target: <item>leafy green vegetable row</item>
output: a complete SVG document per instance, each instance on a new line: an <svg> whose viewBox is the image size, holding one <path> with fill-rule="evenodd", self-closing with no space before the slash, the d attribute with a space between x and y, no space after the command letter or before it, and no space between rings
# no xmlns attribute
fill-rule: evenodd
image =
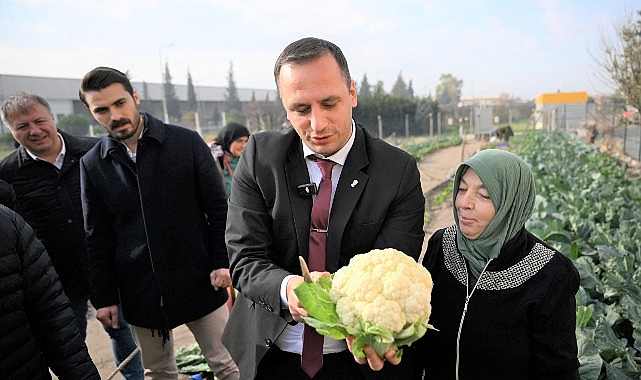
<svg viewBox="0 0 641 380"><path fill-rule="evenodd" d="M534 214L527 228L573 259L581 277L581 287L577 295L577 336L581 379L641 379L641 270L641 183L627 179L624 165L608 154L599 152L595 146L587 145L574 135L557 132L533 132L526 135L517 153L532 165L538 194Z"/></svg>

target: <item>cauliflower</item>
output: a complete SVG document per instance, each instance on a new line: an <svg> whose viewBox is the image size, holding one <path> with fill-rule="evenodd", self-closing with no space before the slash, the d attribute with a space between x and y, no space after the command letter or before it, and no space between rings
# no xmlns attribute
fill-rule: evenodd
<svg viewBox="0 0 641 380"><path fill-rule="evenodd" d="M428 322L431 311L430 299L433 284L430 273L412 258L397 250L388 248L354 256L347 266L340 269L329 278L321 278L318 282L302 284L294 290L311 317L305 317L305 322L316 329L319 333L338 339L343 339L350 335L355 337L352 347L354 354L361 357L365 356L363 350L366 345L372 345L381 357L388 349L410 344L425 334L427 328L433 328Z"/></svg>
<svg viewBox="0 0 641 380"><path fill-rule="evenodd" d="M388 329L395 333L399 332L409 323L427 323L431 310L430 302L432 287L432 281L429 272L412 258L394 249L373 250L366 254L357 255L351 259L349 265L340 269L334 274L330 294L331 299L336 303L336 309L341 321L345 324L356 328L359 323L359 317L374 324Z"/></svg>

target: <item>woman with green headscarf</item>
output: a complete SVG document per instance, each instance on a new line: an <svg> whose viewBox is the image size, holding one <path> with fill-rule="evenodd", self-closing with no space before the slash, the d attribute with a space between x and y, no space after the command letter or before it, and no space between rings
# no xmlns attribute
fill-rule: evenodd
<svg viewBox="0 0 641 380"><path fill-rule="evenodd" d="M430 272L434 282L430 322L438 331L429 330L413 349L427 379L578 379L577 343L575 333L575 295L579 286L579 275L571 260L526 230L525 225L533 210L535 191L532 173L528 165L516 155L503 150L490 149L479 152L459 166L455 176L453 198L455 225L438 231L430 238L423 263Z"/></svg>

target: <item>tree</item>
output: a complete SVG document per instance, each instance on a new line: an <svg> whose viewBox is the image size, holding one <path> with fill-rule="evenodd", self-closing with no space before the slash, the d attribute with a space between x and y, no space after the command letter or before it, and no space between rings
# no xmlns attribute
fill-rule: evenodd
<svg viewBox="0 0 641 380"><path fill-rule="evenodd" d="M176 94L175 88L172 82L172 77L169 70L167 61L165 65L164 84L163 82L164 90L164 94L166 102L168 115L172 120L180 120L181 118L178 96Z"/></svg>
<svg viewBox="0 0 641 380"><path fill-rule="evenodd" d="M228 114L232 110L242 111L242 104L238 96L238 92L236 86L233 74L233 62L230 62L229 72L227 77L228 83L226 90L225 97L225 110Z"/></svg>
<svg viewBox="0 0 641 380"><path fill-rule="evenodd" d="M431 95L426 98L419 99L414 117L417 126L420 132L425 133L429 133L429 126L430 118L434 118L438 111L438 105Z"/></svg>
<svg viewBox="0 0 641 380"><path fill-rule="evenodd" d="M152 103L149 96L148 84L144 80L142 83L142 96L141 101L140 108L149 112L153 111Z"/></svg>
<svg viewBox="0 0 641 380"><path fill-rule="evenodd" d="M89 134L89 127L90 123L89 119L84 116L80 114L72 113L73 114L68 114L62 117L58 120L57 127L66 132L72 135L79 136L85 136Z"/></svg>
<svg viewBox="0 0 641 380"><path fill-rule="evenodd" d="M361 83L360 90L358 94L359 98L363 98L371 96L371 87L367 79L367 75L365 74L364 73L363 79Z"/></svg>
<svg viewBox="0 0 641 380"><path fill-rule="evenodd" d="M402 77L401 73L398 74L397 80L392 88L391 93L391 95L401 97L408 97L409 94L407 86Z"/></svg>
<svg viewBox="0 0 641 380"><path fill-rule="evenodd" d="M611 80L620 93L624 95L628 104L638 109L641 109L641 9L633 13L628 15L625 20L615 25L616 41L608 41L605 37L602 39L603 51L603 58L599 64L605 70L604 80L609 76Z"/></svg>
<svg viewBox="0 0 641 380"><path fill-rule="evenodd" d="M144 81L142 82L143 88L143 92L142 97L143 95L143 100L149 100L149 95L148 84Z"/></svg>
<svg viewBox="0 0 641 380"><path fill-rule="evenodd" d="M376 85L374 89L373 95L378 96L384 95L385 93L384 88L384 84L383 82L379 80Z"/></svg>
<svg viewBox="0 0 641 380"><path fill-rule="evenodd" d="M463 81L448 73L448 74L441 74L436 90L436 94L435 98L441 107L451 109L455 109L457 106L460 100Z"/></svg>
<svg viewBox="0 0 641 380"><path fill-rule="evenodd" d="M197 101L195 90L190 72L188 70L187 79L187 100L188 110L193 112L197 111L198 106Z"/></svg>
<svg viewBox="0 0 641 380"><path fill-rule="evenodd" d="M232 122L244 124L246 123L246 118L240 110L236 109L231 109L230 111L226 113L226 122L227 124Z"/></svg>

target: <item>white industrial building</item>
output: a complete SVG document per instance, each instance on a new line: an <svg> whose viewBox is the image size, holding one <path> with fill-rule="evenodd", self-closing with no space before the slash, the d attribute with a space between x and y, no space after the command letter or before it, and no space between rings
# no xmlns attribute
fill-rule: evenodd
<svg viewBox="0 0 641 380"><path fill-rule="evenodd" d="M0 102L9 96L21 91L42 96L49 102L57 119L71 113L82 114L93 120L85 105L79 100L78 93L81 79L42 77L0 74ZM195 90L199 113L199 122L193 122L209 128L221 126L213 124L214 115L222 112L225 100L226 87L196 86ZM158 83L131 82L141 99L141 109L150 113L163 120L163 85ZM253 100L279 102L277 90L251 89L238 88L237 93L241 103L247 103ZM175 91L180 103L181 111L187 111L187 85L174 84ZM0 133L6 132L6 126L2 125L0 129ZM194 125L184 125L192 127Z"/></svg>

